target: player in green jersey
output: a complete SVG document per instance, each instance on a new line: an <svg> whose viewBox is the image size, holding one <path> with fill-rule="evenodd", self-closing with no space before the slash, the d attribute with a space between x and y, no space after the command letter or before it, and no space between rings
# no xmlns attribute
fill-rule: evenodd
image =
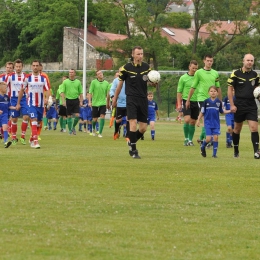
<svg viewBox="0 0 260 260"><path fill-rule="evenodd" d="M102 132L104 127L105 121L106 108L107 100L107 95L110 89L110 85L108 81L104 80L104 78L103 74L101 70L97 70L96 73L97 78L94 80L92 80L89 91L88 98L89 102L89 106L92 107L92 128L93 130L92 135L95 136L95 133L94 129L96 129L96 124L99 117L100 117L100 124L98 137L102 137Z"/></svg>
<svg viewBox="0 0 260 260"><path fill-rule="evenodd" d="M199 114L199 108L197 100L197 91L195 91L190 100L190 106L187 110L186 106L186 102L194 79L194 75L198 68L198 64L196 60L191 60L189 66L189 71L180 77L178 84L177 91L177 110L179 111L183 110L184 119L184 123L183 128L185 140L184 141L184 146L194 146L193 142L192 142L195 130L195 124Z"/></svg>
<svg viewBox="0 0 260 260"><path fill-rule="evenodd" d="M191 98L195 90L197 89L197 101L199 102L200 106L201 107L205 99L209 98L209 89L211 86L215 86L220 89L218 89L218 97L221 101L222 99L222 94L219 81L219 75L217 71L213 69L212 70L213 60L213 56L209 54L205 55L203 60L204 64L204 67L196 71L194 75L194 80L187 99L186 104L186 108L190 108L190 104ZM205 129L203 125L201 134L199 139L198 142L201 142L205 137Z"/></svg>
<svg viewBox="0 0 260 260"><path fill-rule="evenodd" d="M65 106L63 106L62 99L61 94L60 96L62 89L62 84L60 84L56 94L56 100L59 100L59 113L60 119L59 117L60 122L61 132L66 132L66 128L67 114L67 110ZM62 82L68 78L67 76L63 76L62 78Z"/></svg>
<svg viewBox="0 0 260 260"><path fill-rule="evenodd" d="M62 104L67 108L67 121L70 135L72 134L76 135L76 132L75 127L77 124L79 120L79 114L80 108L83 104L83 90L81 82L77 79L76 78L76 72L74 69L70 69L69 72L69 78L63 81L63 83L61 89ZM74 121L72 120L72 116L74 113Z"/></svg>

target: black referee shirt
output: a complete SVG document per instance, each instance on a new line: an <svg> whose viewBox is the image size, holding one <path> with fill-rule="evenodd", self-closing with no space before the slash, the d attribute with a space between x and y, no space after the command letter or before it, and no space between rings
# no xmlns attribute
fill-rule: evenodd
<svg viewBox="0 0 260 260"><path fill-rule="evenodd" d="M256 72L252 70L247 72L248 71L243 71L241 67L240 69L234 71L229 78L227 82L229 86L233 86L235 91L235 97L239 99L254 99L254 97L253 92L255 87L259 85L259 76Z"/></svg>
<svg viewBox="0 0 260 260"><path fill-rule="evenodd" d="M143 61L141 65L137 65L132 63L128 63L121 68L119 76L119 80L125 81L125 92L127 96L134 96L147 98L147 82L148 80L147 75L150 70L151 70L148 64L144 62Z"/></svg>

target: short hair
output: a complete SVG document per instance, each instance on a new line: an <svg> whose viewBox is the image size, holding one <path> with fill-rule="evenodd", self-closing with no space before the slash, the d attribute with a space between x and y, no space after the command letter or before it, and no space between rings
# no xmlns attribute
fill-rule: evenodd
<svg viewBox="0 0 260 260"><path fill-rule="evenodd" d="M210 86L208 91L210 91L210 89L215 89L218 93L218 88L217 87L213 85L214 86Z"/></svg>
<svg viewBox="0 0 260 260"><path fill-rule="evenodd" d="M4 85L8 85L7 84L5 81L1 81L3 82L0 82L0 87Z"/></svg>
<svg viewBox="0 0 260 260"><path fill-rule="evenodd" d="M213 58L213 55L211 54L205 54L204 56L204 60L207 58Z"/></svg>
<svg viewBox="0 0 260 260"><path fill-rule="evenodd" d="M14 63L10 61L6 62L5 66L10 65L12 65L14 68Z"/></svg>
<svg viewBox="0 0 260 260"><path fill-rule="evenodd" d="M137 49L140 50L144 49L140 46L135 46L132 48L132 52L133 52Z"/></svg>
<svg viewBox="0 0 260 260"><path fill-rule="evenodd" d="M36 62L39 63L40 66L40 64L39 60L33 60L31 64L36 63Z"/></svg>
<svg viewBox="0 0 260 260"><path fill-rule="evenodd" d="M69 69L72 70L76 73L76 70L73 68Z"/></svg>
<svg viewBox="0 0 260 260"><path fill-rule="evenodd" d="M153 95L153 93L154 92L150 91L146 94L149 95Z"/></svg>
<svg viewBox="0 0 260 260"><path fill-rule="evenodd" d="M16 63L21 64L23 65L23 63L21 59L16 59L14 62L14 64L18 64Z"/></svg>
<svg viewBox="0 0 260 260"><path fill-rule="evenodd" d="M192 65L198 65L198 62L195 60L191 60L189 64L190 65L194 64Z"/></svg>

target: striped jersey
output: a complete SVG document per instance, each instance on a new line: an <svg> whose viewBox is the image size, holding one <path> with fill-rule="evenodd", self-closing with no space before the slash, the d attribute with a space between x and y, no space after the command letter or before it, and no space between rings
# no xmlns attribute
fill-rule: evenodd
<svg viewBox="0 0 260 260"><path fill-rule="evenodd" d="M6 81L9 91L11 99L12 98L18 98L18 95L21 89L22 85L23 82L26 76L26 74L25 73L21 73L19 76L17 73L13 72L14 73L9 74L7 78L6 77ZM26 98L26 95L25 92L23 98Z"/></svg>
<svg viewBox="0 0 260 260"><path fill-rule="evenodd" d="M47 79L44 75L36 75L30 74L26 77L25 78L21 88L25 89L23 90L28 89L28 106L44 107L44 91L48 91L50 88Z"/></svg>

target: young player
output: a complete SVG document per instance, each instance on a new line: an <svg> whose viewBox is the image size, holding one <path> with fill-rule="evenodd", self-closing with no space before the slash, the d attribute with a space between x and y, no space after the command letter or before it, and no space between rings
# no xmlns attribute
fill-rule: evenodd
<svg viewBox="0 0 260 260"><path fill-rule="evenodd" d="M8 131L8 125L9 113L9 109L15 109L15 107L11 105L9 96L6 94L7 90L7 84L4 82L0 82L0 121L3 129L4 145L5 148L7 148L13 143L10 141L8 141L8 136L9 138Z"/></svg>
<svg viewBox="0 0 260 260"><path fill-rule="evenodd" d="M198 118L197 125L198 126L200 126L200 120L204 115L204 124L206 136L206 138L201 145L201 155L206 158L206 145L211 141L212 135L213 137L213 153L212 157L217 159L218 141L218 135L220 135L220 124L219 113L224 113L221 100L217 97L218 95L218 88L215 86L211 86L209 89L209 94L210 98L206 99L203 104L201 108L201 111Z"/></svg>
<svg viewBox="0 0 260 260"><path fill-rule="evenodd" d="M85 99L83 101L83 105L84 106L80 107L80 112L79 119L80 117L79 124L79 131L82 132L82 124L84 127L84 132L87 132L87 109L88 101L89 100Z"/></svg>
<svg viewBox="0 0 260 260"><path fill-rule="evenodd" d="M223 100L223 106L225 114L225 119L227 127L226 136L226 147L228 148L232 148L232 135L234 127L234 113L232 113L230 107L230 103L228 97L225 97ZM234 95L233 97L234 100ZM234 90L233 93L234 94Z"/></svg>
<svg viewBox="0 0 260 260"><path fill-rule="evenodd" d="M46 117L48 121L48 130L52 130L51 123L53 123L53 130L56 130L57 124L57 108L55 98L53 95L52 98L53 102L51 106L47 105L46 109L47 107Z"/></svg>
<svg viewBox="0 0 260 260"><path fill-rule="evenodd" d="M21 135L20 140L23 145L25 145L26 144L25 137L29 119L27 100L26 94L24 92L24 96L22 97L21 104L21 108L19 112L15 109L11 110L11 129L12 141L13 145L16 145L18 141L17 136L17 124L20 114L22 114L22 118L23 120L21 126ZM22 84L26 76L26 74L22 72L23 66L23 62L19 59L17 59L14 63L14 67L15 71L8 75L6 79L7 85L8 86L11 100L11 105L15 107L17 104L18 95L20 91L21 87Z"/></svg>
<svg viewBox="0 0 260 260"><path fill-rule="evenodd" d="M155 126L156 116L158 121L159 119L159 115L157 103L153 100L153 92L149 91L147 96L148 100L148 125L150 125L151 135L151 140L155 140Z"/></svg>
<svg viewBox="0 0 260 260"><path fill-rule="evenodd" d="M32 148L39 149L40 145L38 141L38 130L41 126L43 114L44 104L46 104L49 98L50 92L50 87L45 76L40 74L39 69L39 61L35 60L32 63L32 72L25 78L18 96L17 104L16 109L20 109L21 106L20 103L26 89L28 89L28 99L29 113L31 121L32 129L32 136L30 140ZM46 91L46 99L44 99L44 91Z"/></svg>

